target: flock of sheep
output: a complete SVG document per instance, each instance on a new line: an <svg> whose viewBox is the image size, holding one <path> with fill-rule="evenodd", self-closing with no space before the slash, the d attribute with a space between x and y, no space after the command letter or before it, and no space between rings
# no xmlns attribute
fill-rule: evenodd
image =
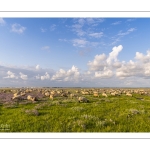
<svg viewBox="0 0 150 150"><path fill-rule="evenodd" d="M54 100L54 98L59 97L64 98L68 98L72 99L75 98L79 101L77 102L84 102L86 103L90 101L86 98L86 95L93 95L93 97L100 97L116 96L120 96L124 94L124 95L132 97L134 93L140 94L141 95L145 95L149 94L149 91L145 89L108 89L102 88L80 89L68 89L70 90L63 88L65 89L54 89L46 88L48 89L40 88L24 88L20 89L10 89L10 92L13 93L12 100L24 100L22 99L33 101L38 101L39 99L39 97L32 94L33 93L39 93L43 96L41 97L46 97L50 99L50 100ZM0 90L0 92L5 92L9 90L7 90Z"/></svg>

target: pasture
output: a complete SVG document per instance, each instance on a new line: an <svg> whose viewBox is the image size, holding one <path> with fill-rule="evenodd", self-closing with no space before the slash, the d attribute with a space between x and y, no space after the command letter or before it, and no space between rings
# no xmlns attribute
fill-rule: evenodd
<svg viewBox="0 0 150 150"><path fill-rule="evenodd" d="M129 88L74 88L21 88L23 89L15 88L8 88L2 89L1 87L0 92L0 132L150 132L150 89L146 88L145 89ZM80 97L85 97L83 98L89 101L82 101Z"/></svg>

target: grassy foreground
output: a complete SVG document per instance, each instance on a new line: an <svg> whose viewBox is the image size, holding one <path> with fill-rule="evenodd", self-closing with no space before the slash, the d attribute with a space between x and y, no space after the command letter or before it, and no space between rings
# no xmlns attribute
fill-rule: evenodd
<svg viewBox="0 0 150 150"><path fill-rule="evenodd" d="M88 103L79 103L74 99L59 99L55 98L53 101L48 98L34 103L32 102L16 103L10 104L0 105L0 132L150 132L150 98L147 96L143 96L143 100L139 100L132 97L128 97L124 95L116 97L110 96L112 97L104 98L102 97L96 98L90 95L85 97L91 101Z"/></svg>

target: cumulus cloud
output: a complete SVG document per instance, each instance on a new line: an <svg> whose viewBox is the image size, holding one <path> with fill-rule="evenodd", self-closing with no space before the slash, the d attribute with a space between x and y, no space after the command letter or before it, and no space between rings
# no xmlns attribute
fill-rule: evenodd
<svg viewBox="0 0 150 150"><path fill-rule="evenodd" d="M116 78L123 79L133 77L146 78L150 78L150 51L148 50L146 54L140 53L141 52L136 52L134 59L127 62L124 61L120 62L117 57L118 57L118 54L122 51L123 47L124 46L121 45L117 46L116 48L116 46L112 48L112 53L111 51L107 57L104 53L99 55L96 55L93 61L89 61L87 64L89 67L89 71L94 72L95 77L98 78L109 78L113 76L118 77Z"/></svg>
<svg viewBox="0 0 150 150"><path fill-rule="evenodd" d="M105 54L103 53L104 54L96 55L93 61L89 61L88 64L88 65L91 71L92 70L96 71L103 70L103 68L107 65L106 58L107 58Z"/></svg>
<svg viewBox="0 0 150 150"><path fill-rule="evenodd" d="M36 70L38 70L40 69L40 65L36 65L35 69L36 67Z"/></svg>
<svg viewBox="0 0 150 150"><path fill-rule="evenodd" d="M99 55L96 55L93 61L89 61L88 64L88 65L90 69L90 70L99 71L103 70L105 68L103 67L112 66L117 67L121 66L120 62L118 61L117 57L119 53L123 48L122 44L121 46L120 44L117 48L116 45L114 48L113 46L112 52L109 53L109 56L106 56L104 53Z"/></svg>
<svg viewBox="0 0 150 150"><path fill-rule="evenodd" d="M96 55L93 61L89 61L87 65L88 65L90 70L93 71L95 71L95 77L105 78L109 78L113 76L114 73L115 75L115 70L116 68L120 68L122 65L122 64L117 58L119 53L123 48L122 44L121 46L120 44L117 48L116 46L112 48L112 52L109 53L109 56L106 56L104 53L99 55Z"/></svg>
<svg viewBox="0 0 150 150"><path fill-rule="evenodd" d="M28 78L28 76L20 72L19 75L20 73L20 78L24 80L27 80Z"/></svg>
<svg viewBox="0 0 150 150"><path fill-rule="evenodd" d="M138 76L142 75L141 72L141 68L142 70L141 66L138 65L138 63L134 62L131 60L130 61L123 64L122 65L121 67L116 70L116 76L118 77L122 77L120 78L125 77Z"/></svg>
<svg viewBox="0 0 150 150"><path fill-rule="evenodd" d="M148 50L146 55L143 54L139 52L136 52L136 54L135 59L139 61L145 62L145 63L150 61L150 50Z"/></svg>
<svg viewBox="0 0 150 150"><path fill-rule="evenodd" d="M111 53L109 53L109 56L106 61L107 61L108 64L111 64L113 60L114 61L116 62L117 61L117 57L120 51L121 52L123 48L122 44L121 46L120 44L117 48L116 46L114 47L113 48Z"/></svg>
<svg viewBox="0 0 150 150"><path fill-rule="evenodd" d="M26 27L24 27L19 24L16 23L11 26L11 31L16 33L21 34L26 30Z"/></svg>
<svg viewBox="0 0 150 150"><path fill-rule="evenodd" d="M50 78L50 76L46 71L45 75L41 76L41 80L51 79Z"/></svg>
<svg viewBox="0 0 150 150"><path fill-rule="evenodd" d="M95 72L95 77L102 78L109 78L113 76L113 71L107 68L108 67L103 67L105 68L101 71L97 72Z"/></svg>
<svg viewBox="0 0 150 150"><path fill-rule="evenodd" d="M62 69L61 69L52 76L51 80L66 81L78 81L78 80L80 76L80 74L77 67L73 65L72 68L67 71L66 71Z"/></svg>
<svg viewBox="0 0 150 150"><path fill-rule="evenodd" d="M6 24L6 23L3 18L0 18L0 25L3 26Z"/></svg>
<svg viewBox="0 0 150 150"><path fill-rule="evenodd" d="M124 46L120 45L112 48L112 51L108 54L107 55L103 53L101 54L97 54L93 59L93 60L88 62L87 65L90 68L85 71L86 70L79 71L78 67L74 66L74 65L69 69L59 69L58 71L49 69L44 69L42 68L38 65L31 67L28 66L27 68L19 67L12 67L0 66L0 76L2 85L7 85L5 80L8 80L8 84L16 86L16 85L23 86L23 84L34 85L39 86L43 85L44 86L74 86L97 86L140 86L140 85L144 86L149 86L148 84L150 80L150 50L148 50L145 54L141 52L137 52L136 51L135 56L132 60L125 62L127 61L122 61L118 60L118 56L121 51L122 51Z"/></svg>
<svg viewBox="0 0 150 150"><path fill-rule="evenodd" d="M150 66L149 68L150 64L150 51L148 50L146 55L142 54L144 53L136 52L136 54L134 58L136 60L132 61L134 60L130 60L129 62L124 62L121 67L116 70L116 76L119 77L129 77L133 76L145 78L149 77L150 79Z"/></svg>
<svg viewBox="0 0 150 150"><path fill-rule="evenodd" d="M7 74L8 76L2 78L4 78L17 79L18 79L18 76L14 75L16 74L10 71L8 71Z"/></svg>
<svg viewBox="0 0 150 150"><path fill-rule="evenodd" d="M40 79L41 78L39 74L35 76L36 79Z"/></svg>

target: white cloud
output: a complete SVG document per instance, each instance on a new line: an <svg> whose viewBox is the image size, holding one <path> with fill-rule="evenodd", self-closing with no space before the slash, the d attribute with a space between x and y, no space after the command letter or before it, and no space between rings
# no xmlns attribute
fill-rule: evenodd
<svg viewBox="0 0 150 150"><path fill-rule="evenodd" d="M121 65L117 58L119 53L123 48L123 47L124 46L120 45L117 47L113 47L112 52L109 53L109 56L106 56L104 53L99 55L96 55L93 61L89 61L87 65L88 65L90 70L99 71L103 70L105 66L106 67L109 67L107 66L112 67L120 67Z"/></svg>
<svg viewBox="0 0 150 150"><path fill-rule="evenodd" d="M28 76L20 72L19 75L20 73L20 78L24 80L27 80L28 78Z"/></svg>
<svg viewBox="0 0 150 150"><path fill-rule="evenodd" d="M3 26L6 24L6 23L3 18L0 18L0 25Z"/></svg>
<svg viewBox="0 0 150 150"><path fill-rule="evenodd" d="M7 74L9 76L5 77L2 78L6 78L17 79L18 79L18 76L14 75L16 74L10 71L8 71Z"/></svg>
<svg viewBox="0 0 150 150"><path fill-rule="evenodd" d="M38 66L37 64L35 68L37 69L35 70L37 70L41 69L40 68L39 64Z"/></svg>
<svg viewBox="0 0 150 150"><path fill-rule="evenodd" d="M139 52L136 52L136 54L135 59L139 61L145 62L145 63L150 61L150 50L148 50L147 53L147 55L145 55Z"/></svg>
<svg viewBox="0 0 150 150"><path fill-rule="evenodd" d="M90 27L93 26L97 26L98 24L103 22L105 20L101 18L93 18L95 19L91 18L81 18L79 19L74 19L74 24L72 26L72 31L75 32L79 37L83 36L82 37L86 35L88 35L88 28L86 26ZM97 38L101 37L102 35L102 33L93 33L92 35L92 32L90 36Z"/></svg>
<svg viewBox="0 0 150 150"><path fill-rule="evenodd" d="M117 47L113 47L112 51L113 52L109 53L109 56L106 61L107 61L108 64L111 64L114 59L115 63L117 61L117 57L120 51L121 52L123 48L123 47L124 46L120 45Z"/></svg>
<svg viewBox="0 0 150 150"><path fill-rule="evenodd" d="M95 71L95 73L94 73L96 78L109 78L116 74L116 69L120 68L121 67L123 62L121 63L117 58L119 53L123 48L123 46L121 45L117 46L116 48L116 46L112 48L112 53L111 51L107 57L104 53L99 55L96 55L93 61L89 61L87 65L89 66L89 70L91 71Z"/></svg>
<svg viewBox="0 0 150 150"><path fill-rule="evenodd" d="M117 21L117 22L112 23L112 25L117 25L121 24L121 21Z"/></svg>
<svg viewBox="0 0 150 150"><path fill-rule="evenodd" d="M103 32L100 32L96 33L92 33L88 35L95 38L101 38L103 36Z"/></svg>
<svg viewBox="0 0 150 150"><path fill-rule="evenodd" d="M116 76L119 77L130 77L132 76L144 78L147 77L145 78L149 77L150 78L150 51L148 50L146 55L142 54L144 53L136 52L134 59L135 58L134 62L133 60L131 60L128 62L126 62L122 63L121 67L116 70Z"/></svg>
<svg viewBox="0 0 150 150"><path fill-rule="evenodd" d="M115 45L116 43L120 41L121 38L119 37L117 38L111 38L113 39L113 43L112 41L111 45Z"/></svg>
<svg viewBox="0 0 150 150"><path fill-rule="evenodd" d="M51 80L66 81L74 81L74 82L79 80L80 76L80 72L79 74L78 68L73 65L72 68L67 71L66 71L62 69L61 69L57 72L56 73L56 74L52 76Z"/></svg>
<svg viewBox="0 0 150 150"><path fill-rule="evenodd" d="M87 33L85 32L84 32L82 28L84 26L80 24L75 24L73 25L72 26L72 31L74 32L79 36L83 36Z"/></svg>
<svg viewBox="0 0 150 150"><path fill-rule="evenodd" d="M131 28L129 29L125 32L120 31L118 34L119 36L123 36L127 35L136 30L135 28Z"/></svg>
<svg viewBox="0 0 150 150"><path fill-rule="evenodd" d="M73 46L78 47L85 47L88 42L86 39L74 39L72 40Z"/></svg>
<svg viewBox="0 0 150 150"><path fill-rule="evenodd" d="M81 19L78 19L78 23L81 25L84 25L85 21L83 18L79 18Z"/></svg>
<svg viewBox="0 0 150 150"><path fill-rule="evenodd" d="M113 71L111 70L106 67L104 67L103 71L101 71L95 72L95 77L100 78L109 78L113 76Z"/></svg>
<svg viewBox="0 0 150 150"><path fill-rule="evenodd" d="M41 80L51 79L50 78L50 76L46 71L45 75L41 76Z"/></svg>
<svg viewBox="0 0 150 150"><path fill-rule="evenodd" d="M104 19L102 18L87 18L86 21L87 24L94 26L98 25L100 23L104 22Z"/></svg>
<svg viewBox="0 0 150 150"><path fill-rule="evenodd" d="M90 68L90 70L99 71L99 70L103 70L103 68L107 65L106 61L106 57L107 58L105 54L103 53L104 54L96 55L93 61L89 61L88 64L88 65Z"/></svg>
<svg viewBox="0 0 150 150"><path fill-rule="evenodd" d="M150 86L148 84L150 80L150 50L148 50L145 54L141 52L137 52L135 53L135 57L131 60L127 62L118 60L118 56L121 51L122 51L124 46L120 45L112 48L112 51L108 54L101 54L95 55L95 56L91 62L90 60L87 64L89 68L90 69L79 71L78 67L74 66L74 65L69 69L61 69L57 71L56 70L46 69L41 68L38 64L35 66L29 67L31 66L25 67L27 68L22 67L18 67L4 66L0 65L0 71L1 85L12 85L16 86L17 85L21 86L25 85L48 86L84 86L120 86L137 86L141 84L142 86L146 85ZM8 82L6 84L6 80L7 78ZM25 82L22 81L24 80Z"/></svg>
<svg viewBox="0 0 150 150"><path fill-rule="evenodd" d="M137 19L127 19L127 22L135 21Z"/></svg>
<svg viewBox="0 0 150 150"><path fill-rule="evenodd" d="M19 24L13 24L11 27L11 31L16 33L21 34L26 30L26 27L24 27Z"/></svg>

